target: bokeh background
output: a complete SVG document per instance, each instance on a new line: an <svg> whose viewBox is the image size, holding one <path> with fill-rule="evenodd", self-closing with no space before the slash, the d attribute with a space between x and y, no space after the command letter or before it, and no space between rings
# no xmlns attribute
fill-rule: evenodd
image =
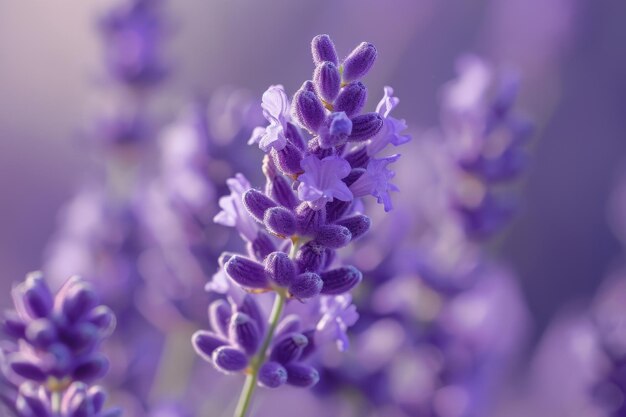
<svg viewBox="0 0 626 417"><path fill-rule="evenodd" d="M624 50L626 3L620 0L591 1L575 0L473 0L315 1L173 0L163 2L169 17L171 34L166 53L173 74L165 87L163 109L174 108L177 102L197 93L208 94L226 84L247 88L259 97L269 84L280 83L293 92L312 69L308 45L315 33L330 33L340 51L347 51L361 39L376 43L380 54L377 66L367 79L371 90L378 91L389 81L403 101L396 112L418 130L438 123L440 86L453 77L456 57L472 51L499 65L519 72L523 80L521 106L538 124L538 132L532 144L533 159L530 172L521 188L523 208L512 228L493 246L499 257L516 269L534 321L533 333L535 341L554 314L565 305L589 298L620 256L621 249L607 222L607 205L626 160L626 54ZM108 93L103 88L99 38L94 28L94 18L111 2L97 1L0 0L0 295L0 307L8 306L10 285L41 265L43 250L54 228L59 207L72 195L90 163L80 143L80 131L89 121L90 110Z"/></svg>

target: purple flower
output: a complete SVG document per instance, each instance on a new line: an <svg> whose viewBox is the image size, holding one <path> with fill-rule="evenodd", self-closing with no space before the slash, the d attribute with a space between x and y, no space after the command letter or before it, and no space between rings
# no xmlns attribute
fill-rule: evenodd
<svg viewBox="0 0 626 417"><path fill-rule="evenodd" d="M321 297L320 302L320 309L322 316L316 327L316 342L318 343L331 340L336 342L339 351L344 351L348 349L349 345L349 341L346 333L348 328L357 322L359 316L354 305L352 303L352 297L348 294L331 297Z"/></svg>
<svg viewBox="0 0 626 417"><path fill-rule="evenodd" d="M390 211L393 207L389 193L391 191L398 191L398 189L394 184L390 183L391 179L395 176L395 172L388 169L387 166L399 159L400 155L396 154L385 158L377 159L371 159L368 164L366 171L349 187L354 195L358 197L370 194L376 197L378 202L383 204L385 211Z"/></svg>
<svg viewBox="0 0 626 417"><path fill-rule="evenodd" d="M378 104L376 110L384 119L383 127L370 141L367 147L367 152L369 156L373 156L384 149L390 143L397 146L407 143L411 140L411 136L401 134L407 127L405 120L399 120L390 116L391 111L398 105L399 99L393 96L393 89L387 85L384 89L384 96Z"/></svg>
<svg viewBox="0 0 626 417"><path fill-rule="evenodd" d="M219 199L219 205L222 210L214 218L214 222L226 226L235 227L241 236L249 242L252 242L257 236L258 230L258 226L254 219L247 212L243 204L243 194L252 187L243 174L238 174L234 178L227 179L227 184L231 192L230 196L224 196Z"/></svg>
<svg viewBox="0 0 626 417"><path fill-rule="evenodd" d="M343 201L349 201L353 199L353 194L345 183L341 180L349 174L351 169L349 163L342 158L335 156L329 156L321 160L313 155L311 155L302 159L301 166L305 173L299 176L300 184L298 188L298 195L301 200L308 202L309 206L315 210L322 208L325 204L332 201L336 198Z"/></svg>
<svg viewBox="0 0 626 417"><path fill-rule="evenodd" d="M249 141L248 144L258 143L260 148L265 152L269 152L271 149L282 150L287 144L286 132L288 123L290 119L290 103L282 85L275 85L268 88L262 97L262 103L263 115L270 124L266 128L259 127L255 128Z"/></svg>

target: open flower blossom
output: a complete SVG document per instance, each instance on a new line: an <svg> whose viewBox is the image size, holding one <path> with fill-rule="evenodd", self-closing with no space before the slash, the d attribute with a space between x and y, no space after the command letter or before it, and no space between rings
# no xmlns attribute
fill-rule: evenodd
<svg viewBox="0 0 626 417"><path fill-rule="evenodd" d="M214 222L229 227L235 227L242 237L248 241L253 241L256 237L259 226L247 213L243 204L243 194L251 188L250 184L243 174L238 174L233 178L231 178L226 181L231 193L229 196L224 196L219 199L219 205L222 210L214 217Z"/></svg>
<svg viewBox="0 0 626 417"><path fill-rule="evenodd" d="M266 128L259 127L255 128L248 143L253 144L257 143L264 152L268 152L272 149L281 150L286 146L286 136L287 124L290 120L290 103L282 85L273 85L262 95L262 103L263 115L270 124Z"/></svg>
<svg viewBox="0 0 626 417"><path fill-rule="evenodd" d="M346 184L342 179L349 175L351 168L348 162L341 158L336 156L329 156L321 160L312 155L303 159L301 163L304 173L298 177L300 184L298 187L298 195L301 200L309 202L310 207L316 210L320 209L327 203L332 201L336 198L342 201L351 201L353 197L352 193Z"/></svg>
<svg viewBox="0 0 626 417"><path fill-rule="evenodd" d="M384 89L384 96L378 104L376 110L383 118L383 126L379 133L370 139L367 150L369 156L374 156L384 149L389 144L399 146L412 140L410 136L402 133L407 127L405 120L400 120L390 116L391 111L399 104L399 99L393 95L393 89L387 85Z"/></svg>
<svg viewBox="0 0 626 417"><path fill-rule="evenodd" d="M384 158L370 160L365 171L349 188L355 196L364 196L370 194L377 198L378 203L382 203L384 207L385 211L390 211L393 207L389 191L400 191L395 185L390 182L394 177L396 173L387 168L389 164L395 162L401 157L397 154Z"/></svg>

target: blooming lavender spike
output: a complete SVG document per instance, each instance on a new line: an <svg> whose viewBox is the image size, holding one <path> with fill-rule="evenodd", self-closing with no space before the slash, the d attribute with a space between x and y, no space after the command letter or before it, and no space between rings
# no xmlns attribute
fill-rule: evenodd
<svg viewBox="0 0 626 417"><path fill-rule="evenodd" d="M269 283L262 265L250 259L237 255L230 258L225 267L225 270L229 277L243 287L255 289L263 289L268 288Z"/></svg>
<svg viewBox="0 0 626 417"><path fill-rule="evenodd" d="M322 245L332 249L338 249L348 244L352 240L352 235L349 229L343 226L334 224L336 225L326 225L320 228L315 236L315 240Z"/></svg>
<svg viewBox="0 0 626 417"><path fill-rule="evenodd" d="M274 361L269 361L262 365L259 371L259 381L261 385L270 388L277 388L283 385L287 382L287 372L283 366L279 363Z"/></svg>
<svg viewBox="0 0 626 417"><path fill-rule="evenodd" d="M291 236L296 230L296 217L291 211L283 207L272 207L265 212L264 219L264 224L269 231L274 234L282 237Z"/></svg>
<svg viewBox="0 0 626 417"><path fill-rule="evenodd" d="M264 217L265 213L269 208L276 207L278 204L266 196L266 195L259 191L254 189L250 189L243 194L243 200L245 207L252 216L255 219L262 224Z"/></svg>
<svg viewBox="0 0 626 417"><path fill-rule="evenodd" d="M309 91L303 88L296 93L293 102L293 116L299 123L299 124L310 132L317 132L324 120L325 114L323 105L317 96L314 91Z"/></svg>
<svg viewBox="0 0 626 417"><path fill-rule="evenodd" d="M214 363L218 370L220 370L225 373L239 372L248 366L248 358L241 350L227 346L223 346L216 349L213 353L212 358Z"/></svg>
<svg viewBox="0 0 626 417"><path fill-rule="evenodd" d="M328 61L336 65L338 64L338 60L334 44L328 35L324 34L322 35L318 35L314 37L311 43L311 49L314 63L318 65L325 61Z"/></svg>
<svg viewBox="0 0 626 417"><path fill-rule="evenodd" d="M349 164L342 158L335 156L330 156L321 160L314 156L308 156L302 160L301 166L305 172L298 178L301 182L298 188L299 199L309 202L309 206L315 210L322 208L327 202L331 201L335 198L345 201L349 201L353 199L353 195L345 184L340 180L349 174L350 170Z"/></svg>
<svg viewBox="0 0 626 417"><path fill-rule="evenodd" d="M320 377L318 371L314 368L310 366L300 363L290 363L284 366L288 374L287 383L290 385L297 387L301 387L306 388L311 387L315 385L319 382Z"/></svg>
<svg viewBox="0 0 626 417"><path fill-rule="evenodd" d="M377 55L377 50L373 44L366 42L362 42L358 47L353 50L343 62L343 79L347 82L363 78L369 71L376 59Z"/></svg>
<svg viewBox="0 0 626 417"><path fill-rule="evenodd" d="M348 117L352 117L358 115L363 108L367 99L367 89L364 84L358 81L350 83L342 88L334 103L334 110L340 112L345 112Z"/></svg>
<svg viewBox="0 0 626 417"><path fill-rule="evenodd" d="M255 322L246 314L240 312L233 315L230 326L230 339L234 342L249 355L255 354L261 341L261 337L260 332Z"/></svg>
<svg viewBox="0 0 626 417"><path fill-rule="evenodd" d="M356 286L362 279L362 274L358 269L352 266L346 266L324 272L320 274L322 280L324 284L321 293L327 295L338 295L347 292Z"/></svg>
<svg viewBox="0 0 626 417"><path fill-rule="evenodd" d="M269 358L272 360L278 362L284 365L298 360L304 348L308 343L308 339L303 335L299 333L294 333L279 340L273 348Z"/></svg>
<svg viewBox="0 0 626 417"><path fill-rule="evenodd" d="M265 260L265 270L270 279L278 285L284 287L289 286L294 280L296 276L296 269L293 262L285 252L272 252Z"/></svg>
<svg viewBox="0 0 626 417"><path fill-rule="evenodd" d="M299 299L307 299L319 295L323 286L323 282L318 274L311 272L305 272L297 276L296 276L289 286L289 291L291 295Z"/></svg>
<svg viewBox="0 0 626 417"><path fill-rule="evenodd" d="M348 139L349 141L356 142L363 142L375 136L382 129L384 122L382 117L377 113L366 113L352 118L352 132Z"/></svg>
<svg viewBox="0 0 626 417"><path fill-rule="evenodd" d="M215 350L220 347L227 345L227 342L223 339L212 333L207 331L200 330L194 333L192 337L192 344L196 353L202 357L206 360L211 360L212 355Z"/></svg>
<svg viewBox="0 0 626 417"><path fill-rule="evenodd" d="M339 93L341 81L341 76L337 67L333 62L326 61L321 63L316 67L313 78L317 93L326 103L332 103Z"/></svg>

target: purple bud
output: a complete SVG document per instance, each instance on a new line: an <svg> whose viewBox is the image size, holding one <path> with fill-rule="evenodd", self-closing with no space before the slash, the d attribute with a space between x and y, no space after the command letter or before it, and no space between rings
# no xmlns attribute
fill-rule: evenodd
<svg viewBox="0 0 626 417"><path fill-rule="evenodd" d="M344 81L358 80L366 75L376 60L377 55L377 51L374 45L366 42L363 42L353 50L345 59L343 63L343 77Z"/></svg>
<svg viewBox="0 0 626 417"><path fill-rule="evenodd" d="M269 388L276 388L285 384L287 380L287 372L284 367L280 364L273 361L269 361L263 364L259 370L259 374L258 376L260 385Z"/></svg>
<svg viewBox="0 0 626 417"><path fill-rule="evenodd" d="M213 352L219 347L227 345L226 341L214 334L207 331L201 330L195 332L192 337L192 344L196 353L204 359L210 361L212 357Z"/></svg>
<svg viewBox="0 0 626 417"><path fill-rule="evenodd" d="M352 117L360 113L364 106L367 98L367 89L365 85L358 81L350 83L342 88L334 104L334 110L338 112L345 112L348 117Z"/></svg>
<svg viewBox="0 0 626 417"><path fill-rule="evenodd" d="M296 276L296 268L293 262L286 253L278 251L269 254L265 260L265 270L268 277L279 286L286 287L292 283Z"/></svg>
<svg viewBox="0 0 626 417"><path fill-rule="evenodd" d="M289 288L290 294L296 298L301 299L307 299L319 295L323 286L323 282L318 274L313 272L305 272L295 277Z"/></svg>
<svg viewBox="0 0 626 417"><path fill-rule="evenodd" d="M316 330L312 329L307 331L303 332L303 336L307 337L308 342L305 348L304 348L299 360L302 361L309 357L315 351L316 347L314 339L314 337Z"/></svg>
<svg viewBox="0 0 626 417"><path fill-rule="evenodd" d="M350 232L352 236L352 241L358 238L367 232L371 226L371 222L370 218L364 215L355 215L337 221L336 224L346 227Z"/></svg>
<svg viewBox="0 0 626 417"><path fill-rule="evenodd" d="M322 99L331 104L338 95L341 83L341 76L337 67L335 64L329 61L325 61L316 66L313 79L317 92Z"/></svg>
<svg viewBox="0 0 626 417"><path fill-rule="evenodd" d="M300 164L303 157L302 153L298 147L288 142L284 148L278 151L274 149L270 152L273 160L277 168L285 175L296 175L302 172Z"/></svg>
<svg viewBox="0 0 626 417"><path fill-rule="evenodd" d="M288 376L287 383L290 385L298 387L303 387L305 388L313 386L319 382L319 374L317 370L311 366L300 363L291 363L284 366L287 371Z"/></svg>
<svg viewBox="0 0 626 417"><path fill-rule="evenodd" d="M272 349L270 356L270 360L276 361L282 364L286 364L298 360L304 348L308 344L308 339L303 335L299 333L293 333L279 340Z"/></svg>
<svg viewBox="0 0 626 417"><path fill-rule="evenodd" d="M327 221L331 223L334 222L345 215L348 211L352 205L352 201L343 201L335 198L332 202L327 203L326 207L327 211Z"/></svg>
<svg viewBox="0 0 626 417"><path fill-rule="evenodd" d="M297 232L301 235L314 235L320 227L326 223L326 211L324 207L319 210L313 210L306 202L302 202L295 210L297 222Z"/></svg>
<svg viewBox="0 0 626 417"><path fill-rule="evenodd" d="M301 273L306 272L319 272L322 268L325 262L325 247L322 246L314 241L311 241L301 246L302 247L297 251L295 259L298 269Z"/></svg>
<svg viewBox="0 0 626 417"><path fill-rule="evenodd" d="M26 325L22 320L17 312L12 310L5 312L4 319L2 323L2 331L7 335L13 338L19 339L25 336Z"/></svg>
<svg viewBox="0 0 626 417"><path fill-rule="evenodd" d="M338 60L335 48L333 43L329 36L325 34L321 34L314 37L311 43L311 49L314 63L317 65L325 61L330 61L337 66Z"/></svg>
<svg viewBox="0 0 626 417"><path fill-rule="evenodd" d="M230 258L225 267L226 274L243 287L255 289L264 289L268 288L269 284L268 280L265 274L263 266L257 262L241 256L234 256Z"/></svg>
<svg viewBox="0 0 626 417"><path fill-rule="evenodd" d="M292 189L291 185L286 178L281 175L279 175L268 182L268 195L273 199L283 206L289 209L293 209L298 205L298 201Z"/></svg>
<svg viewBox="0 0 626 417"><path fill-rule="evenodd" d="M113 312L109 307L102 305L95 307L86 317L86 320L97 328L99 329L101 336L107 336L112 333L116 325L116 318Z"/></svg>
<svg viewBox="0 0 626 417"><path fill-rule="evenodd" d="M39 382L44 382L47 378L47 374L42 371L39 366L35 364L29 359L19 354L15 354L8 358L8 363L12 371L18 375L26 379Z"/></svg>
<svg viewBox="0 0 626 417"><path fill-rule="evenodd" d="M336 295L344 293L355 287L362 279L362 273L356 268L352 266L344 266L339 268L324 272L320 274L322 280L324 284L321 293L325 295Z"/></svg>
<svg viewBox="0 0 626 417"><path fill-rule="evenodd" d="M325 111L323 105L317 96L314 91L307 91L301 88L295 95L293 99L292 110L294 119L298 121L301 126L313 133L318 131L324 120L325 116Z"/></svg>
<svg viewBox="0 0 626 417"><path fill-rule="evenodd" d="M367 152L367 147L363 146L358 149L347 154L344 158L351 166L353 168L366 168L370 158Z"/></svg>
<svg viewBox="0 0 626 417"><path fill-rule="evenodd" d="M316 156L321 160L329 156L335 155L335 149L331 147L329 148L323 148L321 144L321 136L316 136L308 142L307 149L308 153L312 154Z"/></svg>
<svg viewBox="0 0 626 417"><path fill-rule="evenodd" d="M40 417L49 417L51 414L49 409L45 403L43 398L40 396L38 391L33 384L22 384L19 388L19 396L16 405L17 410L20 416L29 417L27 416Z"/></svg>
<svg viewBox="0 0 626 417"><path fill-rule="evenodd" d="M234 342L249 355L251 356L255 354L259 347L261 336L258 327L254 321L246 314L239 312L232 315L229 333L230 339Z"/></svg>
<svg viewBox="0 0 626 417"><path fill-rule="evenodd" d="M248 358L241 350L228 346L221 346L214 351L212 356L213 362L217 369L225 373L230 373L244 370L248 365Z"/></svg>
<svg viewBox="0 0 626 417"><path fill-rule="evenodd" d="M237 307L237 311L245 314L249 316L256 324L261 334L265 333L265 320L261 312L260 308L258 304L253 296L249 294L245 294L242 301Z"/></svg>
<svg viewBox="0 0 626 417"><path fill-rule="evenodd" d="M80 319L97 305L98 301L95 293L91 287L84 281L76 280L68 287L67 291L64 295L62 306L63 313L68 321L72 323Z"/></svg>
<svg viewBox="0 0 626 417"><path fill-rule="evenodd" d="M243 195L243 202L245 207L252 217L256 220L262 223L264 216L266 210L273 207L275 207L278 205L274 201L261 192L255 189L248 189Z"/></svg>
<svg viewBox="0 0 626 417"><path fill-rule="evenodd" d="M107 398L107 394L103 388L98 386L94 386L88 389L88 395L89 399L93 405L94 410L99 411L103 408Z"/></svg>
<svg viewBox="0 0 626 417"><path fill-rule="evenodd" d="M218 299L210 304L208 310L209 322L212 329L218 334L224 337L226 337L228 333L228 328L230 323L230 319L232 312L230 305L226 301L222 299Z"/></svg>
<svg viewBox="0 0 626 417"><path fill-rule="evenodd" d="M365 169L361 168L353 168L349 174L349 175L345 177L342 181L349 187L357 181L366 171Z"/></svg>
<svg viewBox="0 0 626 417"><path fill-rule="evenodd" d="M361 142L369 139L376 135L383 127L383 117L377 113L374 112L370 113L366 113L352 118L353 127L352 128L352 132L348 140L354 142Z"/></svg>
<svg viewBox="0 0 626 417"><path fill-rule="evenodd" d="M301 322L300 317L296 314L290 314L281 320L277 327L275 338L276 339L289 333L298 332L300 328Z"/></svg>
<svg viewBox="0 0 626 417"><path fill-rule="evenodd" d="M319 143L320 147L326 149L336 147L345 144L352 131L352 122L344 112L335 112L328 117L325 123L328 124L327 130L323 129L323 131L319 136Z"/></svg>
<svg viewBox="0 0 626 417"><path fill-rule="evenodd" d="M329 268L332 264L336 257L336 251L334 250L329 248L325 248L325 252L324 263L321 270L325 270Z"/></svg>
<svg viewBox="0 0 626 417"><path fill-rule="evenodd" d="M258 260L262 260L270 253L276 250L275 244L274 243L268 234L262 231L259 231L254 241L248 243L248 253L253 257Z"/></svg>
<svg viewBox="0 0 626 417"><path fill-rule="evenodd" d="M349 243L352 238L350 231L346 227L339 225L323 225L318 231L316 235L315 240L320 244L324 246L329 248L336 249L343 247Z"/></svg>
<svg viewBox="0 0 626 417"><path fill-rule="evenodd" d="M268 231L280 237L287 237L293 235L296 229L296 219L294 214L289 210L283 207L274 207L267 210L264 217L264 223Z"/></svg>
<svg viewBox="0 0 626 417"><path fill-rule="evenodd" d="M95 354L79 362L72 372L72 378L75 380L84 381L88 381L100 378L105 375L109 368L109 362L102 354Z"/></svg>
<svg viewBox="0 0 626 417"><path fill-rule="evenodd" d="M41 273L39 272L34 272L27 275L26 281L17 290L21 289L25 308L26 308L28 314L33 318L39 318L48 316L52 310L53 304L53 297Z"/></svg>
<svg viewBox="0 0 626 417"><path fill-rule="evenodd" d="M305 150L306 144L306 140L302 134L300 128L293 123L289 121L286 125L285 134L288 140L301 150Z"/></svg>
<svg viewBox="0 0 626 417"><path fill-rule="evenodd" d="M26 326L25 336L29 343L38 348L45 348L55 342L58 336L55 325L50 320L43 318L33 321Z"/></svg>

